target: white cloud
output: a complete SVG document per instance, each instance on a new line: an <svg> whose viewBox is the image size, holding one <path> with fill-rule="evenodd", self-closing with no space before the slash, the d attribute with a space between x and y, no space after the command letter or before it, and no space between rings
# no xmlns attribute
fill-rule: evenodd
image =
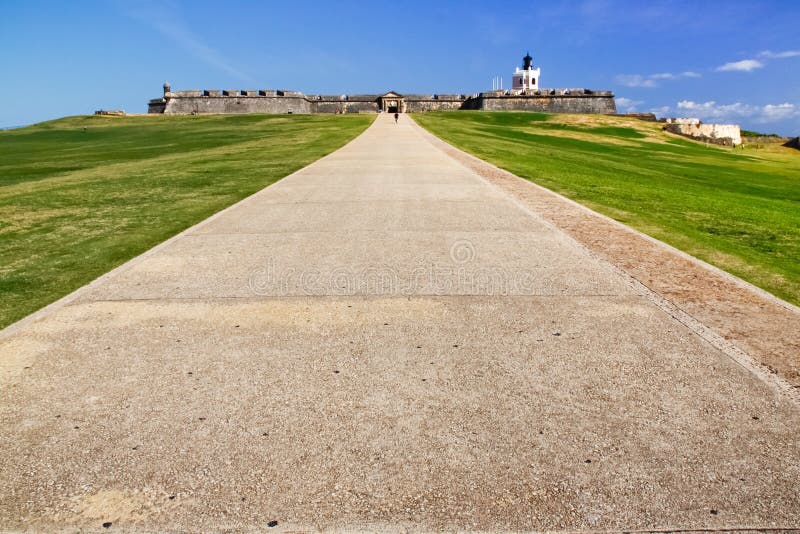
<svg viewBox="0 0 800 534"><path fill-rule="evenodd" d="M715 70L720 71L727 71L750 72L756 69L761 68L765 65L762 62L754 59L746 59L739 61L726 63Z"/></svg>
<svg viewBox="0 0 800 534"><path fill-rule="evenodd" d="M620 84L629 87L642 87L649 88L656 87L656 84L654 80L645 77L641 75L626 75L625 74L616 76L616 81Z"/></svg>
<svg viewBox="0 0 800 534"><path fill-rule="evenodd" d="M766 50L759 53L759 57L771 59L782 59L796 57L800 57L800 50L790 50L786 51L776 52Z"/></svg>
<svg viewBox="0 0 800 534"><path fill-rule="evenodd" d="M628 112L636 111L637 107L644 103L642 100L635 100L624 97L619 97L615 99L617 106Z"/></svg>
<svg viewBox="0 0 800 534"><path fill-rule="evenodd" d="M684 100L677 103L677 110L685 116L690 116L708 120L734 120L744 118L748 118L758 123L770 123L793 118L800 117L800 108L791 103L769 104L762 106L751 105L738 102L731 104L719 104L714 101L700 103Z"/></svg>
<svg viewBox="0 0 800 534"><path fill-rule="evenodd" d="M698 78L702 76L698 73L693 71L684 71L679 73L675 73L663 72L650 75L630 74L623 74L616 76L617 83L629 87L639 87L650 88L657 87L660 80L675 80L683 78Z"/></svg>
<svg viewBox="0 0 800 534"><path fill-rule="evenodd" d="M737 102L733 104L722 105L718 104L714 101L710 101L702 103L687 100L683 100L678 102L677 106L678 110L682 110L701 118L713 118L715 119L734 116L752 116L756 109L754 106L750 106Z"/></svg>
<svg viewBox="0 0 800 534"><path fill-rule="evenodd" d="M729 62L714 69L720 72L751 72L765 66L764 62L757 59L745 59L739 61ZM769 50L765 50L760 52L757 56L765 60L774 59L782 59L796 57L800 57L800 50L790 50L775 52Z"/></svg>
<svg viewBox="0 0 800 534"><path fill-rule="evenodd" d="M787 103L775 105L768 104L764 106L762 112L762 117L764 122L770 122L788 119L798 116L800 116L800 111L793 104Z"/></svg>

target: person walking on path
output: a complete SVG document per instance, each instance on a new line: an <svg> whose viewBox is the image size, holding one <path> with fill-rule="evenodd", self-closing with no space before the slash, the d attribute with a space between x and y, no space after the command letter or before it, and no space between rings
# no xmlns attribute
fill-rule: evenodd
<svg viewBox="0 0 800 534"><path fill-rule="evenodd" d="M394 118L397 125L399 118L399 113L396 112L394 115Z"/></svg>

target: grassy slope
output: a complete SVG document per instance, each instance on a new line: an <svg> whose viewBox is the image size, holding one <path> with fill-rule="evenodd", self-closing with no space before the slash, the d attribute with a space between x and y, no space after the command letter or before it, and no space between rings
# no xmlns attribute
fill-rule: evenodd
<svg viewBox="0 0 800 534"><path fill-rule="evenodd" d="M0 132L0 328L7 325L66 294L160 242L345 144L371 124L371 116L288 116L244 115L230 116L71 117L12 131Z"/></svg>
<svg viewBox="0 0 800 534"><path fill-rule="evenodd" d="M662 133L658 124L611 117L478 112L438 113L414 115L420 124L439 137L487 161L562 194L722 268L795 304L800 304L800 152L778 146L740 151L705 145Z"/></svg>

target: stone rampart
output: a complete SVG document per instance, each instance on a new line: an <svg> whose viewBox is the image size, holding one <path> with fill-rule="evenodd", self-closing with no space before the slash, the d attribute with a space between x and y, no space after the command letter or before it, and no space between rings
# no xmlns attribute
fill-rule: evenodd
<svg viewBox="0 0 800 534"><path fill-rule="evenodd" d="M468 99L467 95L451 94L421 95L416 94L411 95L405 95L406 111L411 112L442 111L446 111L463 109L465 103Z"/></svg>
<svg viewBox="0 0 800 534"><path fill-rule="evenodd" d="M225 91L231 93L231 96L183 96L175 98L167 98L162 113L169 114L234 114L249 113L282 114L291 113L304 114L313 112L311 104L305 97L291 96L242 96L240 92ZM150 103L151 113L158 113L159 103Z"/></svg>
<svg viewBox="0 0 800 534"><path fill-rule="evenodd" d="M338 101L320 100L310 102L310 108L312 113L376 113L380 110L378 103L373 101L358 101L344 100Z"/></svg>
<svg viewBox="0 0 800 534"><path fill-rule="evenodd" d="M613 94L605 92L601 94L565 93L562 89L560 94L552 94L546 93L526 95L517 95L482 93L476 97L475 106L468 109L474 109L492 111L532 111L554 113L612 114L617 112Z"/></svg>
<svg viewBox="0 0 800 534"><path fill-rule="evenodd" d="M163 98L151 100L148 109L149 113L182 114L226 114L249 113L279 114L294 113L376 113L380 111L381 95L360 94L356 95L306 95L300 92L285 90L250 89L246 90L193 90L170 92L166 89ZM545 89L529 93L502 91L485 92L475 95L453 94L408 94L397 97L403 102L402 109L408 112L445 111L465 109L495 111L537 111L555 113L585 113L608 114L617 112L612 92L582 89Z"/></svg>
<svg viewBox="0 0 800 534"><path fill-rule="evenodd" d="M186 90L182 91L175 92L169 93L166 94L173 97L189 97L202 96L203 92L199 90Z"/></svg>

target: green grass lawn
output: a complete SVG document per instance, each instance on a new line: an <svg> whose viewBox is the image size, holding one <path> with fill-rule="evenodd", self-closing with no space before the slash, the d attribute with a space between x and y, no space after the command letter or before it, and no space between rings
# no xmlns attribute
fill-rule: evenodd
<svg viewBox="0 0 800 534"><path fill-rule="evenodd" d="M461 112L456 113L440 112L413 115L415 120L429 131L456 146L498 166L555 191L715 265L796 304L800 304L800 151L777 146L740 150L706 145L661 132L661 125L623 118L502 112Z"/></svg>
<svg viewBox="0 0 800 534"><path fill-rule="evenodd" d="M0 131L0 328L55 300L188 227L344 145L370 125L374 117L362 115L231 115L227 116L191 116L71 117L10 131Z"/></svg>

